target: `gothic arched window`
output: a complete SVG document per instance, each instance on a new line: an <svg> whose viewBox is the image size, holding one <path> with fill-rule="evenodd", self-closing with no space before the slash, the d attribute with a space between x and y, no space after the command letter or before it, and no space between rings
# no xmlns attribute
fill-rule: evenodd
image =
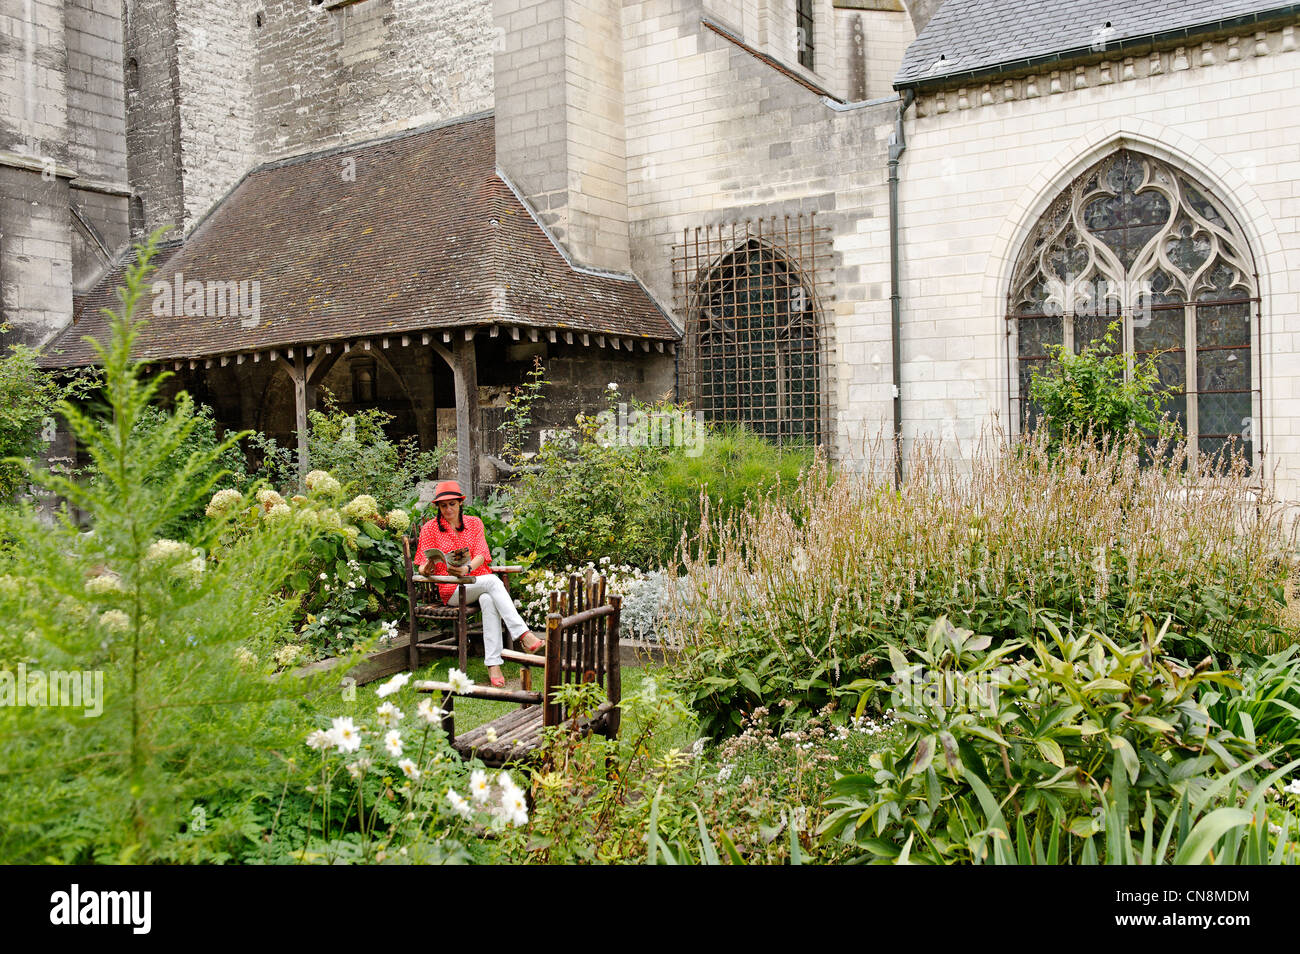
<svg viewBox="0 0 1300 954"><path fill-rule="evenodd" d="M1077 353L1103 336L1109 323L1122 318L1124 352L1141 357L1158 351L1161 384L1174 395L1166 407L1186 433L1193 453L1213 454L1236 442L1250 462L1256 438L1254 398L1259 394L1252 342L1257 330L1258 296L1253 258L1239 226L1225 206L1183 172L1149 155L1122 148L1088 169L1061 194L1032 230L1015 268L1009 295L1009 316L1018 337L1016 360L1021 427L1031 426L1037 413L1027 399L1032 370L1047 368L1049 344L1063 344Z"/></svg>
<svg viewBox="0 0 1300 954"><path fill-rule="evenodd" d="M812 291L783 253L766 242L752 237L722 256L694 282L687 340L689 391L708 422L741 424L774 441L805 441L817 444L822 438L822 370L817 315Z"/></svg>

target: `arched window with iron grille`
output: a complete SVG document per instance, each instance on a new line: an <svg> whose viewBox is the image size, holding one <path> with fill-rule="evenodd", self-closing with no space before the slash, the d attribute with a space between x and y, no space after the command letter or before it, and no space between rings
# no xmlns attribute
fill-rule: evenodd
<svg viewBox="0 0 1300 954"><path fill-rule="evenodd" d="M775 442L816 444L824 441L826 421L824 344L814 280L807 277L776 242L756 235L746 235L729 249L698 263L688 288L683 393L710 423L740 424Z"/></svg>

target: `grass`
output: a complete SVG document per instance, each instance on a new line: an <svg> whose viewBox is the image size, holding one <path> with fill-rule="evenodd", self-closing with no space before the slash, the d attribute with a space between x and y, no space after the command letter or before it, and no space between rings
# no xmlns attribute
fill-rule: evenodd
<svg viewBox="0 0 1300 954"><path fill-rule="evenodd" d="M316 714L325 719L341 716L369 716L380 702L374 691L388 679L382 679L356 688L355 701L348 702L339 691L315 698L312 703ZM458 735L519 708L513 703L458 697L455 703L455 727ZM409 683L387 699L404 712L414 709L426 694L414 691L413 683L420 680L445 681L451 668L457 664L454 657L446 655L418 669ZM622 666L622 683L624 696L637 692L646 677L659 673L662 667L626 666ZM482 659L470 658L467 675L477 684L485 686L489 683L487 668ZM507 688L520 689L519 666L508 664L503 667L507 681ZM541 686L541 672L536 670L533 677L534 689ZM440 694L433 693L435 704L440 700ZM620 731L635 730L635 726L626 726Z"/></svg>

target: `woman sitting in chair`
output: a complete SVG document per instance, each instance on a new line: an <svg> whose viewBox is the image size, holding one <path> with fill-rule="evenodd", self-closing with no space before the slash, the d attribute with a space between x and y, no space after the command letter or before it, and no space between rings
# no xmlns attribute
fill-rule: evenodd
<svg viewBox="0 0 1300 954"><path fill-rule="evenodd" d="M505 680L501 668L503 643L501 627L503 621L514 639L520 640L523 650L532 653L544 648L544 641L535 638L520 616L503 582L490 570L491 558L482 521L478 517L461 515L465 497L456 481L442 481L436 487L433 502L438 510L437 518L424 524L419 537L415 563L423 575L473 576L475 581L464 586L465 599L470 603L478 602L482 611L485 658L492 687L504 688ZM468 551L468 562L450 567L440 560L426 562L425 551L435 549L449 555L458 550ZM455 584L439 583L438 588L441 599L449 606L456 606L460 590Z"/></svg>

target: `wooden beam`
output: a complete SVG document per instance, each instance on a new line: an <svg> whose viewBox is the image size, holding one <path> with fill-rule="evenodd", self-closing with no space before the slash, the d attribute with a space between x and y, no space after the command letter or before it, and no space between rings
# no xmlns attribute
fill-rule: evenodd
<svg viewBox="0 0 1300 954"><path fill-rule="evenodd" d="M242 365L245 360L245 355L242 353L236 355L236 365Z"/></svg>
<svg viewBox="0 0 1300 954"><path fill-rule="evenodd" d="M443 332L442 337L444 344L450 344L452 341L452 334L449 332Z"/></svg>
<svg viewBox="0 0 1300 954"><path fill-rule="evenodd" d="M269 360L273 362L277 361L279 357L278 349L271 349L269 352Z"/></svg>
<svg viewBox="0 0 1300 954"><path fill-rule="evenodd" d="M520 341L520 329L516 326L511 326L509 329L510 337L515 341Z"/></svg>
<svg viewBox="0 0 1300 954"><path fill-rule="evenodd" d="M604 335L598 335L596 339L599 347L604 349L606 346L606 339Z"/></svg>
<svg viewBox="0 0 1300 954"><path fill-rule="evenodd" d="M581 343L585 346L590 346L590 339L589 335L585 334L581 334L580 337ZM572 342L572 338L571 334L566 336L566 338L571 345Z"/></svg>
<svg viewBox="0 0 1300 954"><path fill-rule="evenodd" d="M180 361L174 361L174 371L180 371L184 363Z"/></svg>
<svg viewBox="0 0 1300 954"><path fill-rule="evenodd" d="M333 350L333 344L328 342L325 346L325 354L332 354Z"/></svg>
<svg viewBox="0 0 1300 954"><path fill-rule="evenodd" d="M647 339L642 339L640 343L642 348L643 352L650 352L650 343Z"/></svg>
<svg viewBox="0 0 1300 954"><path fill-rule="evenodd" d="M211 368L213 364L212 358L206 358L204 364L205 370Z"/></svg>
<svg viewBox="0 0 1300 954"><path fill-rule="evenodd" d="M286 355L289 360L294 359L294 350L291 346L290 348L286 349Z"/></svg>
<svg viewBox="0 0 1300 954"><path fill-rule="evenodd" d="M311 346L305 346L305 354L308 359L312 358L314 354L314 348Z"/></svg>
<svg viewBox="0 0 1300 954"><path fill-rule="evenodd" d="M385 336L381 340L381 345L383 349L389 349L389 338Z"/></svg>
<svg viewBox="0 0 1300 954"><path fill-rule="evenodd" d="M676 354L676 347L675 343L669 343L669 352L672 356Z"/></svg>
<svg viewBox="0 0 1300 954"><path fill-rule="evenodd" d="M492 339L498 337L499 333L499 326L495 324L490 326L489 335Z"/></svg>
<svg viewBox="0 0 1300 954"><path fill-rule="evenodd" d="M401 335L401 343L402 347L408 347L410 343L410 339L408 335Z"/></svg>
<svg viewBox="0 0 1300 954"><path fill-rule="evenodd" d="M660 354L664 352L664 341L655 341L655 347Z"/></svg>
<svg viewBox="0 0 1300 954"><path fill-rule="evenodd" d="M308 471L307 414L307 371L302 365L286 361L285 366L293 381L295 406L295 423L297 440L299 480L301 487Z"/></svg>
<svg viewBox="0 0 1300 954"><path fill-rule="evenodd" d="M352 347L352 343L347 341L343 343L344 354L349 353Z"/></svg>
<svg viewBox="0 0 1300 954"><path fill-rule="evenodd" d="M229 355L222 355L220 358L220 367L226 367L229 362Z"/></svg>
<svg viewBox="0 0 1300 954"><path fill-rule="evenodd" d="M254 351L253 355L253 359L254 363L260 363L261 357L261 352Z"/></svg>
<svg viewBox="0 0 1300 954"><path fill-rule="evenodd" d="M548 331L549 343L556 343L557 337L555 330Z"/></svg>
<svg viewBox="0 0 1300 954"><path fill-rule="evenodd" d="M430 337L428 333L423 333L421 336L421 342L423 346L428 346L430 343Z"/></svg>
<svg viewBox="0 0 1300 954"><path fill-rule="evenodd" d="M623 338L624 349L630 352L634 350L634 342L632 338Z"/></svg>
<svg viewBox="0 0 1300 954"><path fill-rule="evenodd" d="M476 329L472 328L467 328L464 332L464 341L471 341L473 340Z"/></svg>
<svg viewBox="0 0 1300 954"><path fill-rule="evenodd" d="M361 343L365 351L371 350L371 343L369 339L364 339Z"/></svg>
<svg viewBox="0 0 1300 954"><path fill-rule="evenodd" d="M537 342L539 337L537 328L529 328L528 331L529 340L532 342Z"/></svg>

